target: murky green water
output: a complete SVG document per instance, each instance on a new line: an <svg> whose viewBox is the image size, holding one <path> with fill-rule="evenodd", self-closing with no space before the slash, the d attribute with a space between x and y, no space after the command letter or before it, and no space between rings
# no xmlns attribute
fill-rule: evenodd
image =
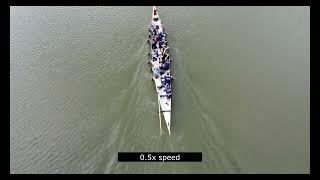
<svg viewBox="0 0 320 180"><path fill-rule="evenodd" d="M310 153L309 147L310 81L309 73L310 7L158 7L159 13L168 34L175 78L174 90L172 135L164 134L160 137L156 96L146 60L148 51L147 32L151 17L151 7L10 7L10 173L309 173ZM203 163L117 163L117 155L119 151L201 151L203 155Z"/></svg>

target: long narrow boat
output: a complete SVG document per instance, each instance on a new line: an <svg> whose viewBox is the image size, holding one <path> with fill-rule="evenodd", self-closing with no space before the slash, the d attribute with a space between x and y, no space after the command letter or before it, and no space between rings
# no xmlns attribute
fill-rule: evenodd
<svg viewBox="0 0 320 180"><path fill-rule="evenodd" d="M164 120L169 133L170 135L171 119L171 111L172 91L169 97L168 92L163 85L162 79L166 76L166 77L171 76L170 67L166 70L162 70L162 73L158 76L155 71L159 70L159 67L168 59L170 66L169 48L167 43L165 31L155 6L153 6L152 14L152 18L150 28L155 28L152 32L149 28L149 41L151 46L150 53L151 58L149 60L153 74L152 78L155 84L155 88L157 93L159 109L160 127L161 129L161 113L163 114ZM157 36L164 37L165 44L161 41L160 45L152 46L157 42L153 40L159 37ZM169 86L171 87L172 82ZM158 58L153 58L156 56Z"/></svg>

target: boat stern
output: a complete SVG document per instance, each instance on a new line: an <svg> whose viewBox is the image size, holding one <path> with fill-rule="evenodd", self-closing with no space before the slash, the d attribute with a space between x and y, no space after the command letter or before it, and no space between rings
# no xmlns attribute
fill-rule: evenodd
<svg viewBox="0 0 320 180"><path fill-rule="evenodd" d="M171 119L171 112L163 112L163 114L167 128L170 135L171 135L171 130L170 132L171 128L170 130L171 124L170 125Z"/></svg>

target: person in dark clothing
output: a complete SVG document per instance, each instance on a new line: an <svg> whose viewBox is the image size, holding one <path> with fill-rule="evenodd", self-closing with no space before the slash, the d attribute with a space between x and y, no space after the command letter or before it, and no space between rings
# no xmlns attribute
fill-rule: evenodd
<svg viewBox="0 0 320 180"><path fill-rule="evenodd" d="M163 39L162 38L162 32L160 32L159 35L159 40Z"/></svg>
<svg viewBox="0 0 320 180"><path fill-rule="evenodd" d="M152 45L152 49L156 49L157 48L156 43L153 43Z"/></svg>
<svg viewBox="0 0 320 180"><path fill-rule="evenodd" d="M166 61L160 66L161 71L162 70L169 70L170 64L170 62Z"/></svg>
<svg viewBox="0 0 320 180"><path fill-rule="evenodd" d="M163 83L164 86L168 85L171 86L172 76L170 76L166 74L166 76L165 74L163 78L160 78L164 80Z"/></svg>
<svg viewBox="0 0 320 180"><path fill-rule="evenodd" d="M160 88L163 87L167 88L172 86L171 85L171 84L174 79L171 75L170 76L168 72L162 77L161 78L161 84Z"/></svg>
<svg viewBox="0 0 320 180"><path fill-rule="evenodd" d="M163 70L160 68L159 67L160 71L160 75L163 75L165 73L164 70Z"/></svg>
<svg viewBox="0 0 320 180"><path fill-rule="evenodd" d="M171 98L173 93L171 87L170 86L166 86L165 90L166 94L166 95L160 95L160 97L164 97L165 96L169 99Z"/></svg>
<svg viewBox="0 0 320 180"><path fill-rule="evenodd" d="M164 55L163 57L162 55L162 61L164 62L166 60Z"/></svg>

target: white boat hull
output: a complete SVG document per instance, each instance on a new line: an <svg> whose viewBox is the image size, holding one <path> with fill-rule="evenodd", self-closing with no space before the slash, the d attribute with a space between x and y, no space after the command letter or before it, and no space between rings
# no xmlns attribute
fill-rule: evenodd
<svg viewBox="0 0 320 180"><path fill-rule="evenodd" d="M160 87L162 85L160 76L157 80L154 76L153 78L158 98L158 102L160 106L161 112L163 115L169 134L171 134L171 104L172 98L167 98L166 96L162 97L160 96L166 94L165 89L164 87L160 88L157 87ZM164 30L162 24L155 6L153 6L152 17L151 23L159 26L159 32L164 32ZM152 63L153 68L154 67L161 65L160 64L159 60L157 60ZM156 49L161 57L162 55L160 49ZM169 70L164 73L164 74L168 74L171 75L170 70L169 68ZM158 19L156 22L152 20L155 18L159 18ZM152 47L151 50L152 52Z"/></svg>
<svg viewBox="0 0 320 180"><path fill-rule="evenodd" d="M160 104L161 112L163 115L169 134L172 132L170 132L171 122L171 98L169 99L166 97L160 97L160 95L164 95L165 93L164 88L159 88L157 87L161 86L161 82L159 78L157 79L154 78L155 86L157 92L158 100Z"/></svg>

